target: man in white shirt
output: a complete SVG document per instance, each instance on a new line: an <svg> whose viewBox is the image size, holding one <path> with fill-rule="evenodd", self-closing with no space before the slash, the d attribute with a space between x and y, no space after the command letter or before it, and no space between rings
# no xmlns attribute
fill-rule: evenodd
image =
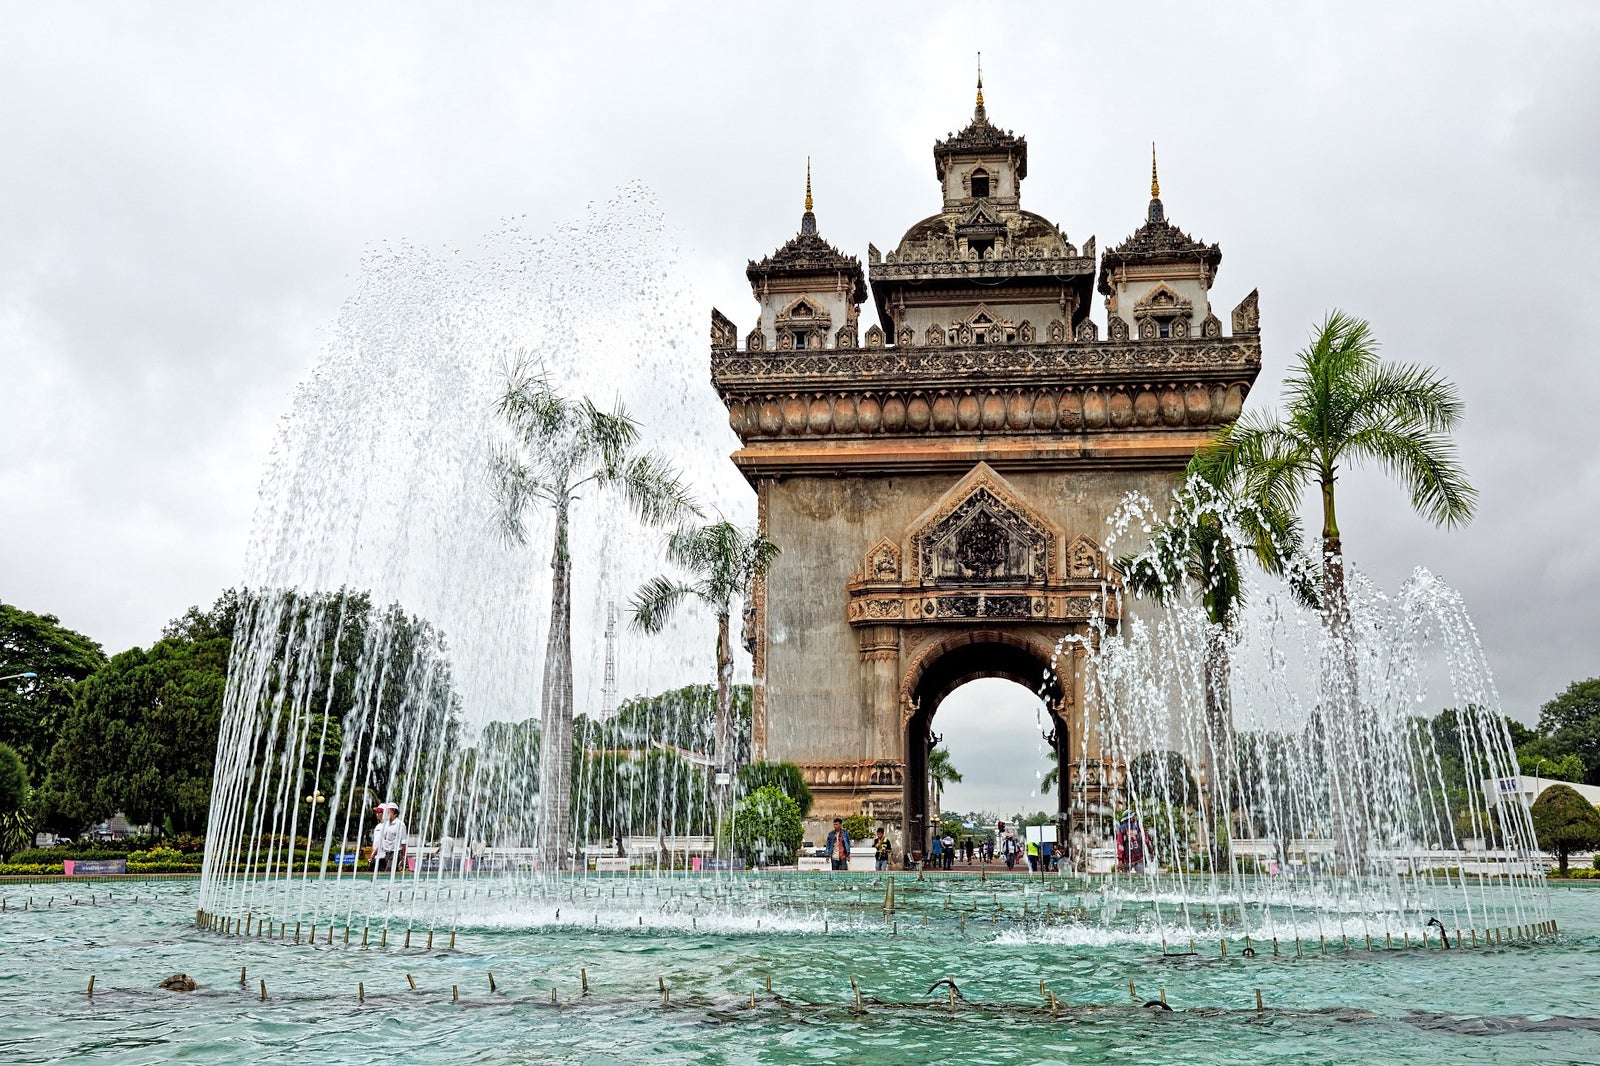
<svg viewBox="0 0 1600 1066"><path fill-rule="evenodd" d="M373 867L374 874L387 871L392 873L404 869L406 828L398 813L398 805L387 801L377 808L380 820L374 829L372 841Z"/></svg>

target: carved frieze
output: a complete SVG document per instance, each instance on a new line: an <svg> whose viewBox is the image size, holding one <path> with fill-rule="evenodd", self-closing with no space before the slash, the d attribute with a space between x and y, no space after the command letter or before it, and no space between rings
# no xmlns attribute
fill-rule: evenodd
<svg viewBox="0 0 1600 1066"><path fill-rule="evenodd" d="M872 760L852 762L802 762L797 765L806 784L812 789L837 790L859 790L904 786L904 763L888 760Z"/></svg>

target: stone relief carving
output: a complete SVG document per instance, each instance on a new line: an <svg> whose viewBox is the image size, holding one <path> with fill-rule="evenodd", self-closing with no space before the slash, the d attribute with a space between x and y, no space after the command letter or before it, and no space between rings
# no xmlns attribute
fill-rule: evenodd
<svg viewBox="0 0 1600 1066"><path fill-rule="evenodd" d="M1077 579L1097 578L1101 576L1102 568L1102 552L1098 544L1090 537L1080 534L1069 546L1067 556L1069 577Z"/></svg>
<svg viewBox="0 0 1600 1066"><path fill-rule="evenodd" d="M1060 344L1065 342L1066 338L1066 325L1060 320L1052 320L1048 326L1047 335L1050 343L1055 344Z"/></svg>
<svg viewBox="0 0 1600 1066"><path fill-rule="evenodd" d="M763 351L766 347L764 334L758 326L747 335L746 342L746 350L753 353Z"/></svg>
<svg viewBox="0 0 1600 1066"><path fill-rule="evenodd" d="M713 307L711 319L711 345L713 349L734 349L736 345L736 328L733 322L724 315L717 309Z"/></svg>
<svg viewBox="0 0 1600 1066"><path fill-rule="evenodd" d="M1127 322L1118 314L1113 311L1108 322L1108 339L1113 342L1126 342L1129 338L1129 330Z"/></svg>
<svg viewBox="0 0 1600 1066"><path fill-rule="evenodd" d="M1259 333L1258 290L1252 290L1235 308L1232 313L1232 330L1235 335Z"/></svg>
<svg viewBox="0 0 1600 1066"><path fill-rule="evenodd" d="M934 324L929 326L924 334L924 340L927 345L932 346L943 346L946 340L944 329L938 325Z"/></svg>
<svg viewBox="0 0 1600 1066"><path fill-rule="evenodd" d="M867 329L865 336L865 344L868 349L880 349L884 347L885 339L883 331L880 326L874 324Z"/></svg>
<svg viewBox="0 0 1600 1066"><path fill-rule="evenodd" d="M1031 321L1025 319L1017 326L1017 341L1021 344L1032 344L1036 342L1036 330Z"/></svg>
<svg viewBox="0 0 1600 1066"><path fill-rule="evenodd" d="M901 561L901 554L899 546L886 538L881 540L869 550L862 573L865 579L870 582L896 582L900 579Z"/></svg>
<svg viewBox="0 0 1600 1066"><path fill-rule="evenodd" d="M1201 336L1207 338L1216 338L1221 336L1221 325L1220 321L1214 313L1208 313L1201 326Z"/></svg>
<svg viewBox="0 0 1600 1066"><path fill-rule="evenodd" d="M1075 339L1081 343L1092 343L1099 340L1098 326L1091 318L1086 318L1076 326Z"/></svg>
<svg viewBox="0 0 1600 1066"><path fill-rule="evenodd" d="M955 486L908 538L912 562L910 582L924 585L959 584L1032 584L1045 582L1053 571L1054 536L1046 523L1039 519L993 471L982 464Z"/></svg>

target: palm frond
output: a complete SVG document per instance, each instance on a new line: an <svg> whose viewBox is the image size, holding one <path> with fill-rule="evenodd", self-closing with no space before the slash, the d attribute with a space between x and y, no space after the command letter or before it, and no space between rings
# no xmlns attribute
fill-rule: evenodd
<svg viewBox="0 0 1600 1066"><path fill-rule="evenodd" d="M694 595L696 590L688 585L673 581L663 576L658 576L646 582L635 594L630 604L633 627L643 632L653 634L661 631L684 600Z"/></svg>
<svg viewBox="0 0 1600 1066"><path fill-rule="evenodd" d="M1384 425L1397 431L1413 427L1428 433L1446 433L1457 427L1466 409L1455 386L1430 366L1385 364L1374 367L1357 382L1350 403L1361 412L1357 419L1357 427Z"/></svg>
<svg viewBox="0 0 1600 1066"><path fill-rule="evenodd" d="M1475 509L1477 491L1466 479L1465 472L1455 458L1455 447L1448 437L1439 434L1395 432L1387 429L1371 428L1350 438L1346 449L1351 455L1371 459L1397 478L1410 494L1414 509L1436 524L1452 527L1470 522Z"/></svg>
<svg viewBox="0 0 1600 1066"><path fill-rule="evenodd" d="M496 410L522 442L530 448L538 448L562 434L570 424L574 414L573 405L552 388L542 372L523 364L514 370L505 390L496 405Z"/></svg>
<svg viewBox="0 0 1600 1066"><path fill-rule="evenodd" d="M615 468L598 471L596 481L604 486L616 488L641 520L651 526L662 526L702 514L701 510L680 475L664 457L653 451L627 455Z"/></svg>
<svg viewBox="0 0 1600 1066"><path fill-rule="evenodd" d="M607 478L617 477L639 439L639 426L628 414L619 399L612 412L603 412L586 397L582 402L579 424L581 428L581 437L587 451L596 457Z"/></svg>
<svg viewBox="0 0 1600 1066"><path fill-rule="evenodd" d="M537 475L512 450L505 448L495 448L491 453L489 463L490 486L495 502L495 520L501 534L508 542L519 545L526 544L526 529L523 516L531 502L538 497L542 484Z"/></svg>

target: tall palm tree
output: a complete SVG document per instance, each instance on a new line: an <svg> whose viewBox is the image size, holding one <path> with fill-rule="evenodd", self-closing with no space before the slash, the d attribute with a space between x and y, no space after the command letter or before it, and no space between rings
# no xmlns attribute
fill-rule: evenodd
<svg viewBox="0 0 1600 1066"><path fill-rule="evenodd" d="M1329 630L1342 640L1348 638L1349 618L1342 544L1335 508L1335 484L1341 467L1373 462L1397 479L1410 494L1413 507L1434 523L1452 527L1471 520L1477 495L1458 462L1450 435L1465 411L1455 386L1430 367L1381 362L1369 323L1336 310L1327 315L1285 380L1286 405L1281 422L1271 412L1249 414L1227 427L1196 458L1216 484L1242 478L1245 495L1261 502L1268 513L1294 513L1312 481L1319 487L1322 511L1321 554L1322 603Z"/></svg>
<svg viewBox="0 0 1600 1066"><path fill-rule="evenodd" d="M1250 414L1226 428L1196 458L1222 484L1241 477L1245 495L1272 512L1294 512L1313 481L1319 490L1323 522L1321 537L1321 602L1324 624L1343 669L1323 699L1327 710L1341 713L1321 716L1323 739L1333 756L1341 746L1359 768L1369 765L1370 724L1362 712L1341 536L1336 518L1335 483L1342 467L1375 462L1409 491L1413 507L1434 523L1451 527L1471 520L1477 495L1458 462L1449 433L1461 422L1464 406L1453 384L1429 367L1381 362L1369 323L1336 310L1325 317L1285 380L1285 412L1281 421L1270 412ZM1369 788L1364 776L1357 774L1352 801L1336 817L1335 832L1347 860L1359 868L1367 863L1371 842Z"/></svg>
<svg viewBox="0 0 1600 1066"><path fill-rule="evenodd" d="M589 399L571 400L552 389L543 375L524 365L515 368L496 408L511 430L515 442L495 453L493 483L504 533L515 543L527 543L526 516L534 508L548 508L554 516L550 618L541 698L540 788L542 852L547 869L563 864L571 851L573 688L572 678L570 508L587 491L615 494L648 525L663 526L700 513L681 477L660 453L640 447L639 428L619 402L609 414L598 409Z"/></svg>
<svg viewBox="0 0 1600 1066"><path fill-rule="evenodd" d="M725 519L708 525L679 528L667 538L666 559L689 574L688 581L657 575L638 590L632 602L633 626L646 633L659 633L683 602L694 598L713 612L717 621L717 680L714 758L719 772L731 773L731 695L733 664L729 624L735 600L748 597L754 581L766 573L780 548L757 529L743 530ZM726 788L718 788L719 799L725 799Z"/></svg>
<svg viewBox="0 0 1600 1066"><path fill-rule="evenodd" d="M929 823L937 831L941 809L942 794L947 784L963 782L963 776L953 765L948 750L940 746L929 752L928 761L928 776L933 795L933 815Z"/></svg>

